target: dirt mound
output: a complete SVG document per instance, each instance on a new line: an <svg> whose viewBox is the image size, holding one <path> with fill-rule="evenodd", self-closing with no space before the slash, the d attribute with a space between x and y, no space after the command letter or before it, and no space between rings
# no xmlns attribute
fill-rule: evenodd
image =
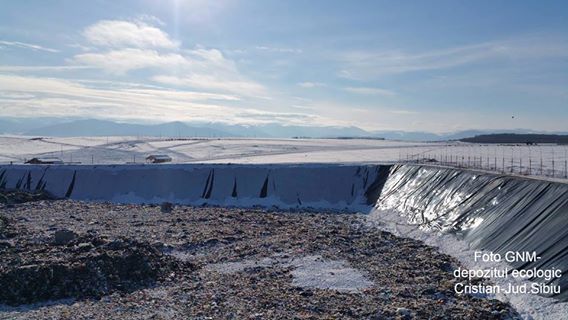
<svg viewBox="0 0 568 320"><path fill-rule="evenodd" d="M7 205L14 204L24 203L28 202L44 200L52 200L57 199L46 191L28 191L16 190L0 189L0 203L7 204Z"/></svg>
<svg viewBox="0 0 568 320"><path fill-rule="evenodd" d="M116 291L129 292L152 285L166 274L179 270L180 262L162 254L159 250L147 244L125 239L111 241L97 237L83 237L78 238L64 246L59 246L52 243L46 243L39 245L30 244L23 248L11 248L22 253L8 254L0 267L0 302L10 305L18 305L65 298L96 298Z"/></svg>
<svg viewBox="0 0 568 320"><path fill-rule="evenodd" d="M0 240L14 237L15 235L14 231L10 229L10 219L2 215L0 215Z"/></svg>

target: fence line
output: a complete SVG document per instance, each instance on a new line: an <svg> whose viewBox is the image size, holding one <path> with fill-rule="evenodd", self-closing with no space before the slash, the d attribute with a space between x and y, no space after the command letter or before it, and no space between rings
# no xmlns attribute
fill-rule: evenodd
<svg viewBox="0 0 568 320"><path fill-rule="evenodd" d="M473 145L469 146L459 145L448 145L434 150L424 147L405 148L399 155L399 161L404 162L422 164L428 163L460 168L478 169L503 173L568 179L568 145L540 145L536 146L500 145Z"/></svg>

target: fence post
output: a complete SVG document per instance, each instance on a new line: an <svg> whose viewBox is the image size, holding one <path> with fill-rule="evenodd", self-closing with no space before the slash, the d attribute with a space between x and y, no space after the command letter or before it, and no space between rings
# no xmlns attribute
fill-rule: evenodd
<svg viewBox="0 0 568 320"><path fill-rule="evenodd" d="M565 166L564 173L565 171L564 177L568 179L568 149L565 145L564 147L565 153L565 157L564 157L565 159L564 164L565 162Z"/></svg>
<svg viewBox="0 0 568 320"><path fill-rule="evenodd" d="M555 177L555 158L554 145L551 146L552 154L552 176Z"/></svg>
<svg viewBox="0 0 568 320"><path fill-rule="evenodd" d="M532 173L532 154L530 144L528 144L529 156L529 175L533 174Z"/></svg>
<svg viewBox="0 0 568 320"><path fill-rule="evenodd" d="M509 172L513 173L514 171L514 165L513 158L513 154L512 152L511 161L511 171Z"/></svg>

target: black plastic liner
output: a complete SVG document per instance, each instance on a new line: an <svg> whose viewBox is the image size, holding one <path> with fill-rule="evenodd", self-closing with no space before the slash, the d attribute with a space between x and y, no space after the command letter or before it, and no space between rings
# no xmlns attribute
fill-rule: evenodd
<svg viewBox="0 0 568 320"><path fill-rule="evenodd" d="M46 192L58 197L92 201L142 201L148 203L174 200L187 204L237 205L241 203L245 205L274 205L274 199L286 207L339 207L348 211L370 212L374 206L397 210L411 222L423 228L451 233L470 243L472 247L503 254L508 251L535 252L542 258L536 262L512 263L513 268L568 269L568 184L518 177L431 166L409 165L180 165L155 166L0 166L0 188L7 188ZM563 288L555 298L568 302L568 277L553 280ZM133 192L135 197L123 196ZM545 279L532 279L539 282Z"/></svg>
<svg viewBox="0 0 568 320"><path fill-rule="evenodd" d="M519 269L555 269L568 270L568 185L561 183L445 168L408 165L399 165L392 167L377 204L380 208L396 210L408 218L409 222L417 224L427 229L453 233L471 244L474 248L496 252L503 256L507 251L534 252L542 258L535 262L522 262L510 263L512 267ZM561 286L561 293L553 296L559 300L568 301L568 277L562 277L551 282ZM536 282L545 282L544 279L530 279Z"/></svg>

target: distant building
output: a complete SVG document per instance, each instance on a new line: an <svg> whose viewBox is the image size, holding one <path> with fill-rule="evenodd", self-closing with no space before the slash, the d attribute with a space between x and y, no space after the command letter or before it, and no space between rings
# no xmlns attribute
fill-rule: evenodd
<svg viewBox="0 0 568 320"><path fill-rule="evenodd" d="M33 158L25 162L27 164L63 164L63 161L58 158Z"/></svg>
<svg viewBox="0 0 568 320"><path fill-rule="evenodd" d="M148 155L150 156L146 157L146 162L153 163L162 163L171 162L172 160L172 158L167 155Z"/></svg>

